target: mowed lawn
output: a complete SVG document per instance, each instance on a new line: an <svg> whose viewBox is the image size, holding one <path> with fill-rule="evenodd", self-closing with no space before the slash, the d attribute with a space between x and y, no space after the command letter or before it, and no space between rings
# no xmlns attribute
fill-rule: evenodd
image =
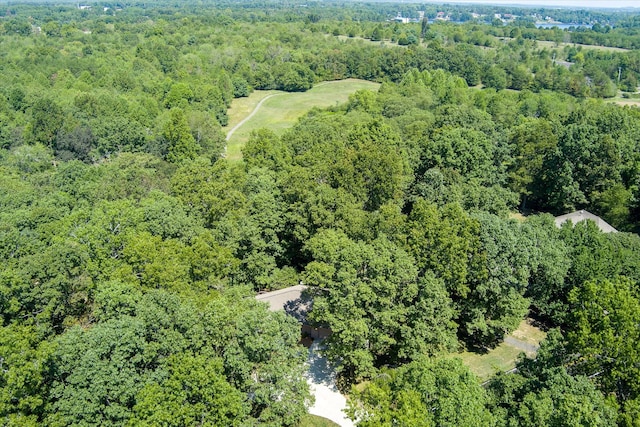
<svg viewBox="0 0 640 427"><path fill-rule="evenodd" d="M227 133L251 114L263 99L264 101L254 115L237 129L227 143L227 159L232 160L240 160L242 156L241 151L248 139L252 131L263 128L267 128L278 134L293 126L299 118L314 107L324 108L341 104L347 101L350 95L359 90L364 89L376 91L379 87L378 83L355 79L319 83L307 92L290 93L278 91L254 91L249 97L234 99L229 112L229 124L222 130Z"/></svg>
<svg viewBox="0 0 640 427"><path fill-rule="evenodd" d="M298 427L339 427L339 425L325 418L314 415L307 414L299 423Z"/></svg>
<svg viewBox="0 0 640 427"><path fill-rule="evenodd" d="M625 52L629 51L629 49L614 47L594 45L571 43L561 42L556 45L556 43L552 41L542 41L538 40L537 44L539 48L547 48L551 49L558 48L563 48L569 46L581 47L584 49L588 49L604 51L617 52Z"/></svg>
<svg viewBox="0 0 640 427"><path fill-rule="evenodd" d="M562 49L567 46L580 47L584 49L588 49L604 51L617 52L625 52L629 51L629 49L614 47L594 45L583 44L562 42L557 43L552 41L548 41L536 40L537 48L558 49ZM497 40L502 41L511 41L515 39L508 37L496 37Z"/></svg>
<svg viewBox="0 0 640 427"><path fill-rule="evenodd" d="M488 379L499 371L505 372L515 367L515 363L520 353L523 352L529 357L535 357L535 353L527 352L508 343L504 342L494 349L485 354L466 352L451 355L462 359L464 364L483 381ZM546 337L546 333L538 328L532 325L530 320L527 319L522 321L518 329L511 334L510 336L526 344L537 346Z"/></svg>

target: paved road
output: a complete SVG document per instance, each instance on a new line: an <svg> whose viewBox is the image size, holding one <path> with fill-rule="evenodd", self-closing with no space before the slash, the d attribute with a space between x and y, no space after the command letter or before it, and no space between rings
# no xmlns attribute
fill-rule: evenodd
<svg viewBox="0 0 640 427"><path fill-rule="evenodd" d="M328 364L326 359L320 356L317 352L321 344L315 340L310 348L308 360L309 368L307 380L311 388L311 392L315 397L315 403L309 410L310 414L317 415L328 419L338 424L343 427L354 427L354 423L346 417L343 411L346 407L346 398L339 393L335 384L335 373Z"/></svg>

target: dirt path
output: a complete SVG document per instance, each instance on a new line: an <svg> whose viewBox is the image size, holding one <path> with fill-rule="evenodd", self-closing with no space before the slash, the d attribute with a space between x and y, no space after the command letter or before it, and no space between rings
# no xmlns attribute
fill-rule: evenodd
<svg viewBox="0 0 640 427"><path fill-rule="evenodd" d="M335 383L335 373L328 364L326 359L318 354L321 344L316 340L310 347L309 356L307 361L309 368L307 378L312 393L315 397L315 403L309 410L309 414L321 416L328 419L336 423L342 427L354 427L354 423L348 419L343 411L346 407L346 399L338 390Z"/></svg>
<svg viewBox="0 0 640 427"><path fill-rule="evenodd" d="M227 132L226 141L229 141L232 136L238 128L239 128L256 114L264 102L271 98L275 96L280 95L280 93L275 93L277 94L272 94L267 96L260 101L249 115L242 120L231 129ZM226 152L226 145L225 150Z"/></svg>
<svg viewBox="0 0 640 427"><path fill-rule="evenodd" d="M271 98L275 96L280 95L287 93L288 92L282 92L269 95L262 99L255 107L250 114L228 131L226 137L226 141L229 141L232 136L235 132L238 129L254 116L258 111L264 102ZM343 83L351 79L345 79L347 80L342 80L328 81L322 82L315 85L311 89L331 84Z"/></svg>

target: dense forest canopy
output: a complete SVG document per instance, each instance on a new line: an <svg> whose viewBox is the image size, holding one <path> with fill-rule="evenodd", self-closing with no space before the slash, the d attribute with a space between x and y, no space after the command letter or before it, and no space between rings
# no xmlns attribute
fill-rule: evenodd
<svg viewBox="0 0 640 427"><path fill-rule="evenodd" d="M640 17L628 12L521 9L504 7L310 2L305 6L268 2L119 3L7 5L0 22L0 416L4 426L125 425L297 426L312 401L304 375L307 350L299 344L300 328L295 320L254 300L255 292L304 283L315 300L309 321L332 329L324 354L339 371L341 385L350 393L350 414L361 426L478 425L510 426L551 425L637 426L640 415L640 285L640 110L603 99L636 98L640 71ZM266 128L252 133L240 162L225 159L225 133L231 101L259 90L305 91L321 81L358 78L382 83L378 92L358 91L344 105L312 110L282 135ZM522 357L515 373L497 375L483 385L454 355L461 349L482 352L497 346L529 314L550 330L535 360ZM596 213L621 232L605 234L591 221L556 226L553 216L581 209ZM536 28L534 16L593 26L568 30ZM442 11L454 22L429 20ZM518 19L496 20L495 13L518 15ZM392 22L399 12L416 22Z"/></svg>

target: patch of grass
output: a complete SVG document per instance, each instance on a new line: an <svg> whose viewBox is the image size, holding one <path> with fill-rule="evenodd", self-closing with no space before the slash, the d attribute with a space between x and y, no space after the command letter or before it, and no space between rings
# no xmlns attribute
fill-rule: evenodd
<svg viewBox="0 0 640 427"><path fill-rule="evenodd" d="M325 418L314 415L308 414L303 417L298 426L299 427L339 427L339 425Z"/></svg>
<svg viewBox="0 0 640 427"><path fill-rule="evenodd" d="M263 99L272 94L281 93L280 91L272 90L268 90L264 91L253 91L248 97L234 98L230 108L227 112L228 116L228 125L222 130L226 132L239 123L253 111L258 103Z"/></svg>
<svg viewBox="0 0 640 427"><path fill-rule="evenodd" d="M251 114L260 101L268 97L253 116L235 131L227 144L227 159L232 160L240 160L242 150L252 131L263 128L268 128L277 134L281 134L296 123L299 118L314 107L324 108L344 103L352 93L362 89L377 90L380 84L361 80L351 79L332 82L325 82L318 85L306 92L298 93L289 93L277 91L255 91L250 97L235 100L229 112L229 126L222 129L227 132Z"/></svg>
<svg viewBox="0 0 640 427"><path fill-rule="evenodd" d="M484 355L467 351L451 355L461 358L466 366L483 381L488 379L496 373L500 371L507 371L515 367L515 363L519 354L524 351L504 342ZM546 337L546 333L540 329L532 325L531 319L524 319L518 327L510 336L523 342L537 346ZM534 354L528 354L529 358L535 356Z"/></svg>
<svg viewBox="0 0 640 427"><path fill-rule="evenodd" d="M509 214L509 218L511 219L515 219L517 221L522 223L522 222L526 221L526 216L519 212L512 212Z"/></svg>
<svg viewBox="0 0 640 427"><path fill-rule="evenodd" d="M546 332L537 327L533 325L531 319L524 319L521 323L517 329L510 335L517 339L526 343L538 346L540 342L546 338Z"/></svg>
<svg viewBox="0 0 640 427"><path fill-rule="evenodd" d="M634 106L636 107L640 106L640 100L634 99L622 98L618 97L616 98L612 98L605 100L605 102L612 103L614 103L621 106Z"/></svg>
<svg viewBox="0 0 640 427"><path fill-rule="evenodd" d="M625 52L629 51L628 49L613 47L606 46L590 45L573 43L569 43L561 42L556 47L556 43L552 41L537 41L538 48L563 48L566 46L572 46L581 47L584 49L588 49L604 51L619 52Z"/></svg>
<svg viewBox="0 0 640 427"><path fill-rule="evenodd" d="M592 45L573 43L569 43L563 42L557 43L553 41L547 41L537 40L536 42L538 48L559 49L564 49L564 47L569 46L581 47L584 49L588 49L604 51L619 52L626 52L630 50L628 49L615 47ZM507 42L515 39L508 37L501 38L495 38L499 41L505 41Z"/></svg>
<svg viewBox="0 0 640 427"><path fill-rule="evenodd" d="M343 35L339 35L337 36L333 36L338 38L339 40L344 42L361 43L375 45L381 47L390 47L409 48L406 46L402 46L397 44L397 42L392 42L390 39L377 41L373 41L369 39L357 36L355 37L350 37Z"/></svg>
<svg viewBox="0 0 640 427"><path fill-rule="evenodd" d="M503 343L486 354L479 354L465 351L454 356L460 357L466 366L483 381L488 379L500 371L504 372L514 368L518 356L522 351L505 343Z"/></svg>

